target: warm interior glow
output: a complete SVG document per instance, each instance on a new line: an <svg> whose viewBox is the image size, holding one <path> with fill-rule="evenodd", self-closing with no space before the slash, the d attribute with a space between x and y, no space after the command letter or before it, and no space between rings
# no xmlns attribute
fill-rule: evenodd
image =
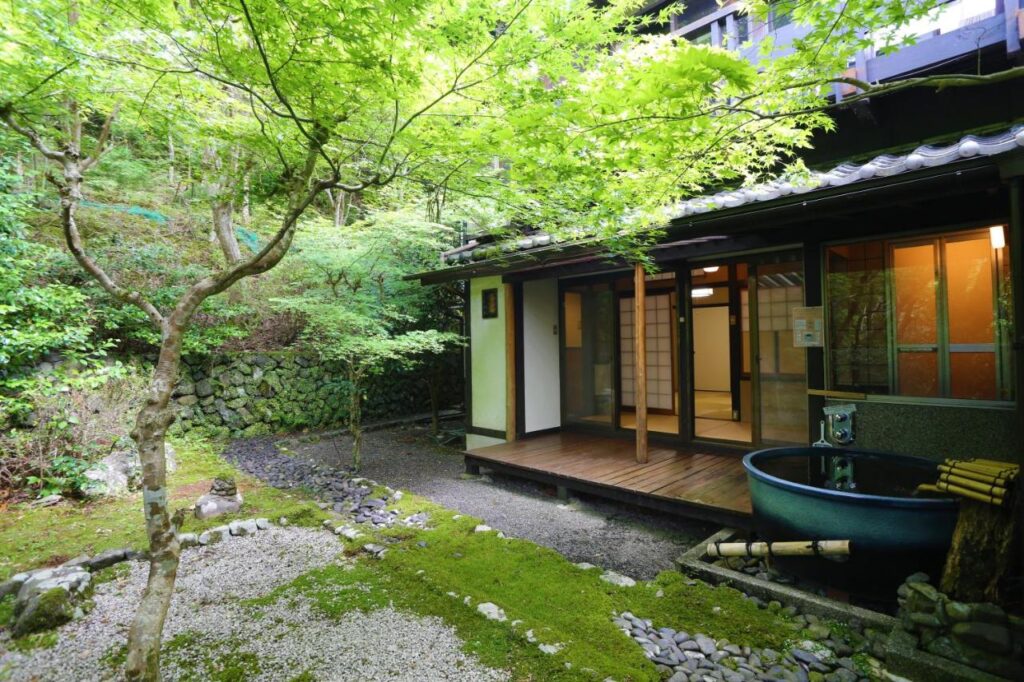
<svg viewBox="0 0 1024 682"><path fill-rule="evenodd" d="M1001 249L1005 247L1005 237L1003 225L997 225L989 228L991 245L993 249Z"/></svg>
<svg viewBox="0 0 1024 682"><path fill-rule="evenodd" d="M719 266L708 266L703 268L704 273L714 273L718 271L719 270Z"/></svg>
<svg viewBox="0 0 1024 682"><path fill-rule="evenodd" d="M692 298L701 298L708 297L712 296L714 292L714 288L694 288L691 293Z"/></svg>

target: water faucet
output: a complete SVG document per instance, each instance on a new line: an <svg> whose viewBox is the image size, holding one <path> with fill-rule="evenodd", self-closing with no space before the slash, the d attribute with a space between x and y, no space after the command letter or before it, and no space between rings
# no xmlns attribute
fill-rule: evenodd
<svg viewBox="0 0 1024 682"><path fill-rule="evenodd" d="M828 433L833 444L839 446L852 445L855 439L855 434L853 424L853 416L856 411L856 404L844 404L840 405L830 405L823 408L828 424Z"/></svg>

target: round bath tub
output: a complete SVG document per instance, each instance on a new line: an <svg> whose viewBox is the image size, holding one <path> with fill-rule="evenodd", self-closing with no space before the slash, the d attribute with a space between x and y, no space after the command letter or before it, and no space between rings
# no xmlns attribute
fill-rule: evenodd
<svg viewBox="0 0 1024 682"><path fill-rule="evenodd" d="M936 578L948 549L959 511L955 500L913 496L917 485L937 480L937 464L922 458L855 450L803 447L765 449L744 456L757 534L766 540L851 540L851 556L842 562L811 558L793 558L779 562L783 569L845 590L892 599L896 596L891 592L909 574L921 570ZM855 491L836 490L825 486L828 457L841 456L852 462Z"/></svg>

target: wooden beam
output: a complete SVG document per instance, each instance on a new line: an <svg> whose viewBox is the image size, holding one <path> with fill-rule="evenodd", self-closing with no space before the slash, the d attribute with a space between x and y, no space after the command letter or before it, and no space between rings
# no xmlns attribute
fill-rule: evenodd
<svg viewBox="0 0 1024 682"><path fill-rule="evenodd" d="M517 408L516 390L516 333L514 285L507 283L503 285L504 294L505 342L506 379L506 441L510 442L516 440L516 416Z"/></svg>
<svg viewBox="0 0 1024 682"><path fill-rule="evenodd" d="M644 266L638 262L634 269L634 333L635 373L636 444L636 458L638 463L646 463L648 459L647 398L646 324L646 291L645 286L646 280Z"/></svg>

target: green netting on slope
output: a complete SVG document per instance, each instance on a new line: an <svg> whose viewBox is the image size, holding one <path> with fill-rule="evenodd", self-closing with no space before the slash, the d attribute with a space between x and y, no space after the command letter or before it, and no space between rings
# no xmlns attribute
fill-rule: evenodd
<svg viewBox="0 0 1024 682"><path fill-rule="evenodd" d="M239 227L234 227L236 236L248 249L254 253L257 253L260 249L259 238L256 233L245 228Z"/></svg>
<svg viewBox="0 0 1024 682"><path fill-rule="evenodd" d="M166 225L169 221L169 217L163 214L158 211L138 206L133 206L118 204L109 204L86 200L81 200L80 205L87 207L109 210L113 210L135 215Z"/></svg>
<svg viewBox="0 0 1024 682"><path fill-rule="evenodd" d="M95 208L103 210L113 210L135 215L166 225L169 221L169 217L155 210L142 207L117 204L110 204L86 200L81 200L80 205L91 208ZM259 237L255 232L241 227L235 227L236 237L253 253L260 251Z"/></svg>

